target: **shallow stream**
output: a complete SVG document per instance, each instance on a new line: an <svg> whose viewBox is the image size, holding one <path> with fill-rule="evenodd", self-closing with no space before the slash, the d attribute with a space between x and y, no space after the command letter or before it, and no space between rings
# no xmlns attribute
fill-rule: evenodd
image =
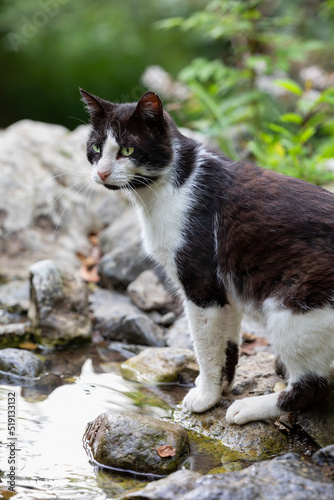
<svg viewBox="0 0 334 500"><path fill-rule="evenodd" d="M15 381L0 382L1 421L0 426L2 448L0 466L4 473L2 487L8 488L9 457L9 444L7 406L9 393L15 393L16 407L16 444L15 448L16 476L16 500L45 499L58 498L63 500L86 499L96 500L111 498L148 480L129 475L100 470L90 462L83 445L83 438L87 424L93 420L100 414L111 409L128 410L160 418L170 419L174 408L182 399L189 388L169 385L149 386L125 380L120 374L120 362L127 358L127 353L118 346L96 346L76 348L42 354L46 357L47 373L32 385L27 383L25 387L15 385ZM203 438L199 440L194 435L191 439L191 453L187 460L186 467L203 473L221 466L219 449L219 445L213 453L211 440Z"/></svg>

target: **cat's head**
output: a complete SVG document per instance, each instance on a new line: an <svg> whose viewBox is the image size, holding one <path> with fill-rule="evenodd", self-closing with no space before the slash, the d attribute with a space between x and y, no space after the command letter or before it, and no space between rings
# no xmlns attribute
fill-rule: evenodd
<svg viewBox="0 0 334 500"><path fill-rule="evenodd" d="M144 187L162 178L166 175L173 156L173 149L171 131L172 127L172 121L168 114L164 112L162 103L158 95L152 92L145 93L137 103L114 104L80 89L83 101L90 115L92 128L87 143L87 157L93 167L92 176L94 181L110 189L132 188L137 189Z"/></svg>

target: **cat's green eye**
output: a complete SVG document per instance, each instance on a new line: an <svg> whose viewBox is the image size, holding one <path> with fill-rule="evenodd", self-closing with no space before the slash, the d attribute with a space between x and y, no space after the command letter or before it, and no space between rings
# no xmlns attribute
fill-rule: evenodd
<svg viewBox="0 0 334 500"><path fill-rule="evenodd" d="M133 153L134 149L133 147L125 147L121 148L121 154L126 157L130 156Z"/></svg>
<svg viewBox="0 0 334 500"><path fill-rule="evenodd" d="M93 151L99 154L100 152L101 154L101 149L99 145L95 144L92 146Z"/></svg>

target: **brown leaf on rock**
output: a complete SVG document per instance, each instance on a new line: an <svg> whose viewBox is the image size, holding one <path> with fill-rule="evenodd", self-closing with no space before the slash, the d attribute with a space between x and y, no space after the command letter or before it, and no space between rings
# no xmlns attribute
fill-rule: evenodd
<svg viewBox="0 0 334 500"><path fill-rule="evenodd" d="M153 449L156 449L160 457L164 458L165 457L170 457L175 456L177 450L170 445L163 445Z"/></svg>
<svg viewBox="0 0 334 500"><path fill-rule="evenodd" d="M264 347L268 345L268 340L264 337L256 337L255 340L250 343L242 343L240 349L241 353L250 356L250 355L254 355L256 352L256 348L260 347Z"/></svg>
<svg viewBox="0 0 334 500"><path fill-rule="evenodd" d="M100 278L98 274L97 267L94 267L90 269L83 265L80 269L80 276L84 281L94 283L98 283L100 280Z"/></svg>

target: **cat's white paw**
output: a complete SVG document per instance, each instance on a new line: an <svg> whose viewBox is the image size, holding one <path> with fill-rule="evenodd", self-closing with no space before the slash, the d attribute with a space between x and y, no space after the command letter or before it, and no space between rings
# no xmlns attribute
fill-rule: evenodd
<svg viewBox="0 0 334 500"><path fill-rule="evenodd" d="M226 421L229 423L233 423L238 425L242 425L249 422L268 418L277 417L283 413L277 406L278 393L275 393L267 395L250 398L247 398L235 401L228 409L226 415Z"/></svg>
<svg viewBox="0 0 334 500"><path fill-rule="evenodd" d="M220 401L221 397L221 388L214 390L204 390L200 387L196 387L191 389L184 399L183 402L183 408L192 412L201 413L211 408Z"/></svg>

